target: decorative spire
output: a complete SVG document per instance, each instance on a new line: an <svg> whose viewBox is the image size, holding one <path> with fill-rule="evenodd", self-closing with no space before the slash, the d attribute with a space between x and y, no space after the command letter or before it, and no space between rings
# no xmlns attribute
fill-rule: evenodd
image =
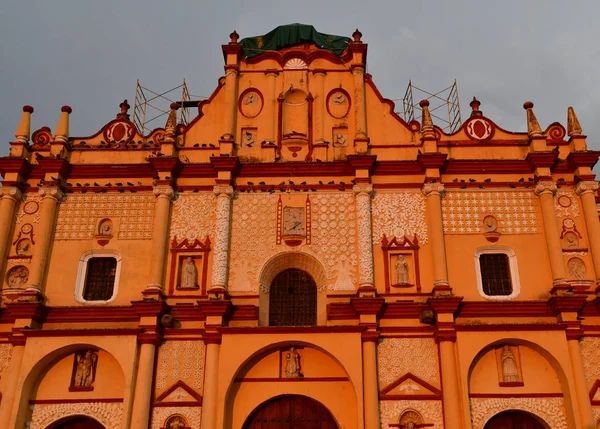
<svg viewBox="0 0 600 429"><path fill-rule="evenodd" d="M116 119L127 120L129 120L130 116L128 113L130 106L126 98L119 106L120 108L120 112L116 114Z"/></svg>
<svg viewBox="0 0 600 429"><path fill-rule="evenodd" d="M483 116L483 112L479 109L481 102L474 96L472 101L470 103L470 107L472 108L471 117L479 117Z"/></svg>
<svg viewBox="0 0 600 429"><path fill-rule="evenodd" d="M16 139L15 142L22 143L28 143L30 136L30 125L31 115L34 110L32 106L27 105L23 107L23 113L19 124L15 134Z"/></svg>
<svg viewBox="0 0 600 429"><path fill-rule="evenodd" d="M543 136L539 123L533 111L534 104L530 101L526 101L523 105L524 108L527 112L527 122L528 134L530 138L541 137Z"/></svg>
<svg viewBox="0 0 600 429"><path fill-rule="evenodd" d="M436 136L432 119L428 108L430 104L428 100L422 100L419 104L422 110L422 121L421 130L424 138L435 138Z"/></svg>
<svg viewBox="0 0 600 429"><path fill-rule="evenodd" d="M362 43L361 38L362 38L362 34L357 28L353 33L352 35L353 39L354 42L358 43Z"/></svg>
<svg viewBox="0 0 600 429"><path fill-rule="evenodd" d="M237 44L239 38L239 34L234 30L229 36L230 36L230 44Z"/></svg>
<svg viewBox="0 0 600 429"><path fill-rule="evenodd" d="M567 124L568 136L578 136L582 134L582 129L577 117L572 106L568 106L568 120Z"/></svg>
<svg viewBox="0 0 600 429"><path fill-rule="evenodd" d="M61 115L58 122L55 134L55 141L63 143L67 143L69 139L69 116L72 111L71 106L63 106L61 109Z"/></svg>

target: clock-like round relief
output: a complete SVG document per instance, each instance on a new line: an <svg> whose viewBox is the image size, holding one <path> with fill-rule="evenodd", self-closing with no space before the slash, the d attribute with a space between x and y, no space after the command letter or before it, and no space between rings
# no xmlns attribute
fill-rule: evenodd
<svg viewBox="0 0 600 429"><path fill-rule="evenodd" d="M238 107L240 111L245 117L249 118L253 118L259 115L262 110L263 106L263 98L261 92L254 88L248 88L241 94L238 103Z"/></svg>
<svg viewBox="0 0 600 429"><path fill-rule="evenodd" d="M565 218L563 221L563 226L570 229L574 227L575 226L575 222L570 218Z"/></svg>
<svg viewBox="0 0 600 429"><path fill-rule="evenodd" d="M343 88L338 88L333 90L328 94L326 103L328 112L331 116L337 119L344 118L348 113L350 108L351 100L349 95Z"/></svg>
<svg viewBox="0 0 600 429"><path fill-rule="evenodd" d="M563 195L558 198L558 202L560 206L565 207L569 207L572 203L571 198L565 195Z"/></svg>
<svg viewBox="0 0 600 429"><path fill-rule="evenodd" d="M24 224L21 228L21 232L25 234L29 234L32 231L33 227L31 224L27 223L28 224Z"/></svg>
<svg viewBox="0 0 600 429"><path fill-rule="evenodd" d="M39 204L35 201L29 201L24 205L23 210L26 214L33 214L37 212L39 208Z"/></svg>

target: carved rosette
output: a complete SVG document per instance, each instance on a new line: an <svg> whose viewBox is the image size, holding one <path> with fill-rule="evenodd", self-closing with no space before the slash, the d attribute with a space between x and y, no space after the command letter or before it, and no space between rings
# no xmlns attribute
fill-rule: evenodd
<svg viewBox="0 0 600 429"><path fill-rule="evenodd" d="M173 199L175 195L175 193L172 187L170 186L154 186L153 191L154 195L158 198L167 198L169 201Z"/></svg>
<svg viewBox="0 0 600 429"><path fill-rule="evenodd" d="M122 427L121 423L123 411L123 403L80 402L75 403L49 404L36 404L32 406L33 411L31 421L27 427L30 429L45 429L55 422L69 416L87 416L99 421L106 429L118 429Z"/></svg>
<svg viewBox="0 0 600 429"><path fill-rule="evenodd" d="M374 286L373 261L372 228L371 215L371 198L373 191L373 186L370 184L356 184L353 188L356 200L357 216L358 252L359 278L359 287Z"/></svg>
<svg viewBox="0 0 600 429"><path fill-rule="evenodd" d="M12 186L7 186L9 187L4 187L0 188L0 198L5 198L10 199L16 202L21 201L21 200L23 196L22 192L16 187Z"/></svg>
<svg viewBox="0 0 600 429"><path fill-rule="evenodd" d="M598 182L594 181L582 181L577 184L575 191L579 196L581 196L586 193L591 193L595 194L598 189L599 185Z"/></svg>
<svg viewBox="0 0 600 429"><path fill-rule="evenodd" d="M231 198L233 194L233 187L226 185L215 185L213 191L217 197L216 208L216 218L214 230L215 239L213 259L212 282L212 288L225 289L226 285L228 264L229 236L231 217Z"/></svg>
<svg viewBox="0 0 600 429"><path fill-rule="evenodd" d="M65 200L66 194L58 188L53 186L46 187L39 187L38 194L45 199L50 198L54 200L59 203Z"/></svg>
<svg viewBox="0 0 600 429"><path fill-rule="evenodd" d="M535 195L540 196L544 194L550 194L553 196L556 194L557 190L557 186L555 182L551 181L538 181L534 189Z"/></svg>
<svg viewBox="0 0 600 429"><path fill-rule="evenodd" d="M443 197L445 193L445 189L443 184L439 183L427 183L423 185L422 191L425 196L428 197L431 195Z"/></svg>

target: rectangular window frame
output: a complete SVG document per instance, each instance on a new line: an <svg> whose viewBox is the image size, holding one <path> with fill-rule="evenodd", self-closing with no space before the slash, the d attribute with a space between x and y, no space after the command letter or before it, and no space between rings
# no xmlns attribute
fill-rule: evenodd
<svg viewBox="0 0 600 429"><path fill-rule="evenodd" d="M512 300L516 299L520 294L520 282L516 254L512 248L501 246L490 246L477 249L474 256L474 260L476 272L478 292L481 296L487 300L501 301ZM485 293L483 286L483 281L480 262L480 256L487 254L505 254L508 259L508 264L512 286L512 293L508 295L489 295Z"/></svg>

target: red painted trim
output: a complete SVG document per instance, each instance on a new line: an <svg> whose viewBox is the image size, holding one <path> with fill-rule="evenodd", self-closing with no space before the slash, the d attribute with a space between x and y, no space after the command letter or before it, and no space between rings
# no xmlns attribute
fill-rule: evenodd
<svg viewBox="0 0 600 429"><path fill-rule="evenodd" d="M73 165L69 176L69 180L92 178L112 179L121 178L151 178L156 176L157 172L150 164L91 164L80 165Z"/></svg>
<svg viewBox="0 0 600 429"><path fill-rule="evenodd" d="M139 321L139 317L135 310L132 306L108 307L85 307L54 307L48 308L46 322L51 323L80 323L107 322L128 322Z"/></svg>
<svg viewBox="0 0 600 429"><path fill-rule="evenodd" d="M139 328L93 328L91 329L73 329L35 330L23 330L22 332L27 338L32 337L64 337L87 336L118 336L137 335L141 332Z"/></svg>
<svg viewBox="0 0 600 429"><path fill-rule="evenodd" d="M513 301L509 302L463 302L459 308L457 317L479 318L484 317L552 317L553 313L550 310L546 301Z"/></svg>
<svg viewBox="0 0 600 429"><path fill-rule="evenodd" d="M349 94L345 89L341 88L333 88L327 95L325 103L326 109L329 115L334 118L339 119L341 119L347 117L349 113L351 108L352 100ZM332 95L337 92L341 92L345 95L348 105L346 112L344 115L337 117L332 114L329 108L329 102L332 96Z"/></svg>
<svg viewBox="0 0 600 429"><path fill-rule="evenodd" d="M482 393L480 394L473 393L469 394L469 398L540 398L563 397L563 393L509 393L505 394L493 393Z"/></svg>
<svg viewBox="0 0 600 429"><path fill-rule="evenodd" d="M196 392L184 382L179 379L177 382L167 389L157 397L156 396L155 403L162 402L166 398L173 392L179 388L181 388L185 391L196 400L195 405L202 405L202 396ZM166 403L173 404L168 402Z"/></svg>
<svg viewBox="0 0 600 429"><path fill-rule="evenodd" d="M220 333L224 334L286 334L337 333L361 333L365 328L361 326L303 326L301 327L223 327L217 328Z"/></svg>
<svg viewBox="0 0 600 429"><path fill-rule="evenodd" d="M120 403L125 400L122 398L88 398L86 399L60 399L38 400L30 400L29 403L31 405L37 405L60 404L85 403L90 403L94 402L103 403Z"/></svg>
<svg viewBox="0 0 600 429"><path fill-rule="evenodd" d="M246 89L239 96L237 105L239 113L243 116L250 119L257 117L262 111L264 107L264 98L262 92L258 89L254 87L250 87ZM257 93L260 99L261 105L260 109L256 115L252 116L247 116L243 113L242 104L244 98L246 94L250 93L248 92L253 92Z"/></svg>
<svg viewBox="0 0 600 429"><path fill-rule="evenodd" d="M387 396L387 393L391 391L398 386L408 379L413 381L429 390L435 395L432 395L438 397L442 394L440 390L434 386L426 382L422 379L412 373L408 372L386 387L380 392L380 398L383 396ZM422 395L425 396L433 396L431 395ZM406 396L404 395L398 395L401 396Z"/></svg>
<svg viewBox="0 0 600 429"><path fill-rule="evenodd" d="M358 319L358 315L355 308L349 303L344 303L332 302L327 304L327 320L339 320L354 319Z"/></svg>
<svg viewBox="0 0 600 429"><path fill-rule="evenodd" d="M502 387L523 387L525 383L521 382L499 382L499 386Z"/></svg>
<svg viewBox="0 0 600 429"><path fill-rule="evenodd" d="M245 377L241 378L237 378L233 381L238 383L245 382L256 382L260 383L265 382L346 382L350 380L346 377L306 377L292 378L270 377Z"/></svg>
<svg viewBox="0 0 600 429"><path fill-rule="evenodd" d="M326 50L321 49L317 50L307 50L301 47L295 46L276 51L266 51L254 57L244 59L245 64L255 64L267 60L273 60L277 62L282 69L280 72L288 71L282 68L288 60L294 58L299 58L306 62L308 66L314 61L318 59L324 59L335 64L343 64L348 62L352 59L352 55L348 49L345 49L340 57ZM348 72L348 69L340 71ZM246 69L241 72L246 72Z"/></svg>
<svg viewBox="0 0 600 429"><path fill-rule="evenodd" d="M399 400L442 400L442 395L412 394L407 394L405 395L391 395L379 396L379 400L383 401L392 400L398 401Z"/></svg>
<svg viewBox="0 0 600 429"><path fill-rule="evenodd" d="M597 392L600 387L600 379L596 379L591 388L589 394L589 398L591 402L592 400L592 405L594 405L593 402L597 402L600 403L600 401L594 401L593 399Z"/></svg>
<svg viewBox="0 0 600 429"><path fill-rule="evenodd" d="M472 325L456 324L455 329L459 332L483 332L490 331L488 332L508 331L512 332L517 331L563 331L567 329L565 325L552 324L548 323L540 324L525 323L523 324L508 324L486 325Z"/></svg>
<svg viewBox="0 0 600 429"><path fill-rule="evenodd" d="M154 403L153 402L152 407L158 407L156 408L165 407L197 407L202 405L197 402L193 401L179 401L181 402L176 402L170 403L172 402L160 403Z"/></svg>

